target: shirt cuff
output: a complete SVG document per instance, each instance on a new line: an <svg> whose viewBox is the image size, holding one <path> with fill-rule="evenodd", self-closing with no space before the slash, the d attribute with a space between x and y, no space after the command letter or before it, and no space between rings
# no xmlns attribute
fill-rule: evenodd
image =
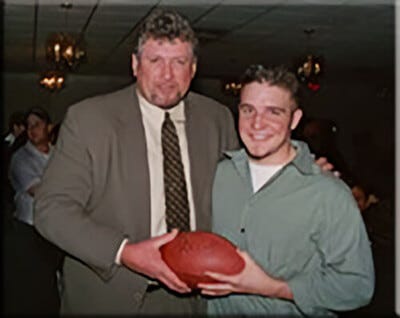
<svg viewBox="0 0 400 318"><path fill-rule="evenodd" d="M126 237L121 243L121 244L118 250L116 255L115 260L114 262L118 265L121 265L121 255L123 250L125 246L128 242L128 240Z"/></svg>

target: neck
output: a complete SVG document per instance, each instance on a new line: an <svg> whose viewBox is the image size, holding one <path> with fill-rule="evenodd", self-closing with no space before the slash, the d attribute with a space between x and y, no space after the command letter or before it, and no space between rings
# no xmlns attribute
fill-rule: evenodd
<svg viewBox="0 0 400 318"><path fill-rule="evenodd" d="M47 142L46 144L42 144L36 145L34 146L41 152L47 154L49 152L50 148L49 144Z"/></svg>
<svg viewBox="0 0 400 318"><path fill-rule="evenodd" d="M269 155L263 158L257 158L249 156L249 160L255 163L256 164L273 166L274 165L285 165L293 160L297 153L295 149L292 145L293 144L289 143L282 149L281 150L279 155L275 154L271 155Z"/></svg>

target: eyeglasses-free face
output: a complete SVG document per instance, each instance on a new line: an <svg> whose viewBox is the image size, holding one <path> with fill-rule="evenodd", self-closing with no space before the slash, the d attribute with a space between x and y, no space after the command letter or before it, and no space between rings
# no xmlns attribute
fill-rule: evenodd
<svg viewBox="0 0 400 318"><path fill-rule="evenodd" d="M284 162L289 154L290 146L290 136L291 130L295 129L302 116L302 111L299 109L293 110L293 101L289 92L283 88L276 86L272 86L265 82L261 83L253 82L246 85L242 88L239 109L239 130L240 136L250 156L261 164L280 164Z"/></svg>

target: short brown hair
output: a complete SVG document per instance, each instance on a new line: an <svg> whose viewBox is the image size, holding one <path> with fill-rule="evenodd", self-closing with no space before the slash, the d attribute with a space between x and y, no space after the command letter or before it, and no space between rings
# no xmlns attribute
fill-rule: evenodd
<svg viewBox="0 0 400 318"><path fill-rule="evenodd" d="M294 73L290 72L287 68L283 66L271 67L267 67L267 68L262 65L258 64L259 65L250 65L245 71L240 79L240 83L242 87L253 82L263 83L267 83L272 86L277 86L286 90L291 94L291 98L295 101L295 108L297 108L299 103L299 92L300 88L299 83Z"/></svg>
<svg viewBox="0 0 400 318"><path fill-rule="evenodd" d="M51 119L47 111L44 109L38 106L36 106L31 108L26 112L25 117L25 122L26 122L29 116L33 114L42 120L47 124L49 124L51 123Z"/></svg>
<svg viewBox="0 0 400 318"><path fill-rule="evenodd" d="M142 23L139 28L138 34L136 38L134 51L137 55L140 53L142 46L149 38L158 39L167 39L171 41L175 39L179 39L184 42L188 42L192 45L193 55L197 58L198 44L198 40L188 20L184 17L176 12L177 11L162 9L157 9L152 12L149 15Z"/></svg>

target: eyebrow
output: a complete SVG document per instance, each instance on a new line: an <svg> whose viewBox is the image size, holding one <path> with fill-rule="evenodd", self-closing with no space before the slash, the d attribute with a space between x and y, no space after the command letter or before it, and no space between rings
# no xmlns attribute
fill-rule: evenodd
<svg viewBox="0 0 400 318"><path fill-rule="evenodd" d="M287 109L282 107L269 105L262 105L262 107L270 109L279 110L283 111L284 112L288 111L287 110ZM255 107L255 106L251 104L247 103L242 103L238 105L238 107L249 106L256 108ZM290 109L289 110L290 112Z"/></svg>

